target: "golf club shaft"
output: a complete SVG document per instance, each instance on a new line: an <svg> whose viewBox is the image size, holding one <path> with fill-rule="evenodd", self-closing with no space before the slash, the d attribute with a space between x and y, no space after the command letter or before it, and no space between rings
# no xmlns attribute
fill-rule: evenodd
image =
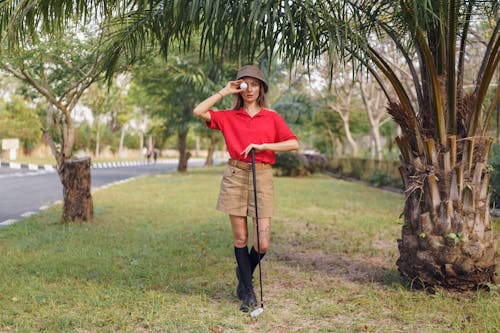
<svg viewBox="0 0 500 333"><path fill-rule="evenodd" d="M263 308L263 301L262 280L261 265L260 261L261 259L260 254L261 256L260 249L260 241L259 226L258 209L256 179L255 156L255 149L251 149L252 165L252 175L253 181L254 197L255 211L255 215L257 239L257 244L258 250L257 248L258 258L259 274L260 292L261 308Z"/></svg>

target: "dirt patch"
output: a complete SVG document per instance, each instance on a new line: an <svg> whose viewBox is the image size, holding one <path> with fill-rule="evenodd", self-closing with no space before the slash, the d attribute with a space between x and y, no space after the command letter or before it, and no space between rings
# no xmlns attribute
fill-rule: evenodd
<svg viewBox="0 0 500 333"><path fill-rule="evenodd" d="M350 255L335 253L326 253L322 250L316 249L302 249L298 250L292 246L285 246L277 243L273 248L273 254L281 261L290 263L294 266L298 266L302 270L321 272L331 277L336 277L346 279L355 282L360 282L371 283L375 282L384 283L384 277L395 270L395 264L392 258L357 255ZM394 245L388 242L381 242L377 244L377 248L389 247Z"/></svg>

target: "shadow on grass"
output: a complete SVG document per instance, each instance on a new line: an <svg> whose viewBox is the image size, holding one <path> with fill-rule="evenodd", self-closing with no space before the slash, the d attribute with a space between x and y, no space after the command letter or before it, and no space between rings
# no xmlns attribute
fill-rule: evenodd
<svg viewBox="0 0 500 333"><path fill-rule="evenodd" d="M351 255L335 253L328 254L321 250L309 249L298 251L292 247L281 244L276 244L273 251L275 256L282 262L298 267L303 270L325 274L330 277L335 277L354 282L359 282L369 284L377 283L386 287L397 289L398 288L405 288L405 284L399 273L392 263L383 258L358 255L359 254Z"/></svg>

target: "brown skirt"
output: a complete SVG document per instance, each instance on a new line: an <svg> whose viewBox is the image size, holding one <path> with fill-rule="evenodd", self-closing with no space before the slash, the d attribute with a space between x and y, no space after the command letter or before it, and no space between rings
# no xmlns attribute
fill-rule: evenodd
<svg viewBox="0 0 500 333"><path fill-rule="evenodd" d="M251 170L244 170L234 166L228 165L221 182L220 192L216 208L218 210L234 216L246 216L255 217L255 211L252 172ZM270 218L274 213L274 183L272 169L268 169L256 170L257 184L258 212L259 218Z"/></svg>

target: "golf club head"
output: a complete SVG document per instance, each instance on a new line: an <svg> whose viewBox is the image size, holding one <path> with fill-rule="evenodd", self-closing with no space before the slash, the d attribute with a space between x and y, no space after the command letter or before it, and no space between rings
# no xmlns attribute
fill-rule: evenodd
<svg viewBox="0 0 500 333"><path fill-rule="evenodd" d="M263 313L263 309L264 308L260 307L256 309L251 312L250 315L252 317L256 317Z"/></svg>

